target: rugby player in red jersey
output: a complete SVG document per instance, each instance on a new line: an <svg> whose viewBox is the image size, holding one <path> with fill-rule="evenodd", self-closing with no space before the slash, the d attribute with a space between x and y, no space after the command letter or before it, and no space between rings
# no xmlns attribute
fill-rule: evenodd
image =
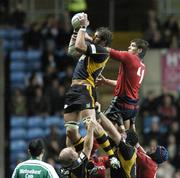
<svg viewBox="0 0 180 178"><path fill-rule="evenodd" d="M136 161L137 165L137 177L140 178L155 178L157 173L158 165L162 163L168 159L168 152L165 147L161 146L158 146L152 147L149 149L151 150L146 153L142 147L141 147L138 142L136 145L137 151L137 157Z"/></svg>
<svg viewBox="0 0 180 178"><path fill-rule="evenodd" d="M138 105L139 97L138 93L143 79L144 78L145 70L146 69L145 65L142 61L145 55L148 48L148 42L144 40L140 39L135 39L130 42L130 46L128 47L128 51L120 51L109 48L110 57L117 60L121 62L119 69L118 76L117 80L111 80L106 78L102 76L99 77L97 81L97 85L102 84L110 85L115 87L114 93L114 97L111 102L111 103L105 112L105 115L112 121L118 124L123 131L126 129L133 128L135 131L135 118L137 114L138 110Z"/></svg>

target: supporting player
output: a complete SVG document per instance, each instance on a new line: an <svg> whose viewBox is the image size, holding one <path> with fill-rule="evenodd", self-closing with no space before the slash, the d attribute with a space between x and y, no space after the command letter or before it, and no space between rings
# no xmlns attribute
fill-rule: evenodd
<svg viewBox="0 0 180 178"><path fill-rule="evenodd" d="M64 178L65 176L69 178L74 177L81 178L85 178L87 175L86 168L88 161L90 157L91 151L92 150L94 137L93 138L95 125L96 122L91 119L86 119L87 130L87 134L85 139L84 142L84 146L82 152L79 154L71 147L64 148L60 153L59 155L59 159L61 163L62 167L62 168L60 171L60 177Z"/></svg>
<svg viewBox="0 0 180 178"><path fill-rule="evenodd" d="M122 174L130 178L130 177L134 178L136 174L138 178L154 178L156 175L158 167L158 165L168 160L168 153L167 149L163 146L155 146L151 147L149 151L145 152L143 148L141 147L139 143L139 139L137 133L131 129L126 131L127 134L126 143L122 143L122 134L120 138L119 134L120 134L115 128L113 125L100 110L100 103L95 103L98 107L99 118L101 123L103 127L107 131L109 135L116 144L118 144L119 140L121 140L119 146L119 154L118 152L120 162L121 164L121 171L115 170L116 169L111 169L111 177L118 177L118 175L123 177ZM133 148L128 147L127 143L128 144L134 147ZM136 161L136 172L135 171L135 161ZM133 149L134 148L136 148L136 151Z"/></svg>
<svg viewBox="0 0 180 178"><path fill-rule="evenodd" d="M125 133L127 134L126 138L125 138L118 132L116 128L112 123L100 110L100 106L97 102L98 108L98 117L101 124L111 138L115 145L116 145L117 151L116 151L118 159L120 160L120 165L122 166L118 169L114 169L113 167L110 167L110 170L111 178L119 178L123 177L130 178L136 178L136 160L137 156L135 146L137 142L137 135L133 130L129 130Z"/></svg>

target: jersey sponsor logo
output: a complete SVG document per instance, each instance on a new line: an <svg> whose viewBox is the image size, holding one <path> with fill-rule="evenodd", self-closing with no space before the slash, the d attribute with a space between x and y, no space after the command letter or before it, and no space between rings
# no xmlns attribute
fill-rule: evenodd
<svg viewBox="0 0 180 178"><path fill-rule="evenodd" d="M34 175L25 174L25 178L34 178Z"/></svg>
<svg viewBox="0 0 180 178"><path fill-rule="evenodd" d="M41 170L37 170L31 169L32 170L24 169L20 169L20 172L19 170L20 174L36 174L40 175L41 174Z"/></svg>

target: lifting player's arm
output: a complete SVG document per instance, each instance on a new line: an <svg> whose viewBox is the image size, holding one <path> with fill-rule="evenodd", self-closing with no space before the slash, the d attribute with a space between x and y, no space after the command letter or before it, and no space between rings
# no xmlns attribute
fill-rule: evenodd
<svg viewBox="0 0 180 178"><path fill-rule="evenodd" d="M108 118L107 120L107 118L101 111L101 106L97 101L96 103L96 107L98 108L97 113L98 113L98 117L100 120L100 122L105 131L106 131L111 138L116 144L116 145L120 145L119 144L122 138L121 135L116 128Z"/></svg>
<svg viewBox="0 0 180 178"><path fill-rule="evenodd" d="M71 36L71 37L68 48L68 54L75 57L78 57L82 54L78 52L75 48L75 43L77 36L78 31L76 30L74 30L72 35Z"/></svg>
<svg viewBox="0 0 180 178"><path fill-rule="evenodd" d="M92 119L86 119L86 122L85 120L87 127L87 134L84 141L83 153L87 156L88 160L90 157L93 146L94 138L94 129L95 125L93 120L92 122Z"/></svg>
<svg viewBox="0 0 180 178"><path fill-rule="evenodd" d="M85 54L87 50L87 45L85 41L86 37L86 29L89 24L89 22L87 18L87 14L85 14L79 19L80 21L81 27L78 32L77 35L76 41L75 42L75 46L76 50L80 52L81 53Z"/></svg>

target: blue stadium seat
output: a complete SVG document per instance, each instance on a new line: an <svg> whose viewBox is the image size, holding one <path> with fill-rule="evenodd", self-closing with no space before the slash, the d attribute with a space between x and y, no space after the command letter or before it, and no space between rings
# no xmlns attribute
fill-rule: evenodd
<svg viewBox="0 0 180 178"><path fill-rule="evenodd" d="M27 142L23 140L11 140L10 143L10 151L16 153L22 152L26 152L27 150Z"/></svg>
<svg viewBox="0 0 180 178"><path fill-rule="evenodd" d="M0 29L0 39L8 39L9 35L9 31L6 29Z"/></svg>
<svg viewBox="0 0 180 178"><path fill-rule="evenodd" d="M28 155L27 153L23 151L24 152L15 153L17 152L11 152L10 155L10 163L12 164L17 162L21 162L27 159Z"/></svg>
<svg viewBox="0 0 180 178"><path fill-rule="evenodd" d="M10 123L10 127L13 128L26 128L27 122L27 118L24 116L11 116Z"/></svg>
<svg viewBox="0 0 180 178"><path fill-rule="evenodd" d="M30 140L38 138L42 138L46 136L45 134L45 130L40 128L30 128L27 133L27 139Z"/></svg>
<svg viewBox="0 0 180 178"><path fill-rule="evenodd" d="M12 51L10 55L10 59L13 60L19 60L21 61L24 60L22 61L26 60L26 52L22 50L15 50L17 51Z"/></svg>
<svg viewBox="0 0 180 178"><path fill-rule="evenodd" d="M64 119L65 118L61 117L59 118L59 122L58 126L59 124L59 129L63 129L64 127Z"/></svg>
<svg viewBox="0 0 180 178"><path fill-rule="evenodd" d="M27 59L31 61L38 61L39 60L40 62L41 58L42 52L41 50L29 50L27 53Z"/></svg>
<svg viewBox="0 0 180 178"><path fill-rule="evenodd" d="M66 131L65 127L60 129L59 127L58 132L61 137L62 136L66 136ZM45 134L46 136L50 135L51 129L52 128L46 128L45 130Z"/></svg>
<svg viewBox="0 0 180 178"><path fill-rule="evenodd" d="M26 73L21 71L17 71L15 72L11 72L10 75L10 82L13 83L24 84L25 86L25 83Z"/></svg>
<svg viewBox="0 0 180 178"><path fill-rule="evenodd" d="M20 83L16 82L17 83L11 83L11 87L10 85L12 91L17 88L24 89L26 88L24 87L26 87L24 83Z"/></svg>
<svg viewBox="0 0 180 178"><path fill-rule="evenodd" d="M66 136L66 131L65 127L60 129L59 130L60 135L65 136Z"/></svg>
<svg viewBox="0 0 180 178"><path fill-rule="evenodd" d="M14 40L10 43L12 43L11 49L14 50L18 50L22 49L23 45L23 41L21 40Z"/></svg>
<svg viewBox="0 0 180 178"><path fill-rule="evenodd" d="M40 71L41 67L41 61L42 51L40 50L29 50L27 53L28 68L26 69L29 71Z"/></svg>
<svg viewBox="0 0 180 178"><path fill-rule="evenodd" d="M25 71L26 70L26 66L27 66L25 62L23 61L11 61L10 65L10 69L12 72L15 71Z"/></svg>
<svg viewBox="0 0 180 178"><path fill-rule="evenodd" d="M23 128L19 128L15 127L17 128L11 128L10 133L10 139L13 140L26 140L27 130Z"/></svg>
<svg viewBox="0 0 180 178"><path fill-rule="evenodd" d="M27 66L27 71L29 72L36 71L34 72L39 72L41 69L41 61L37 60L38 61L28 61Z"/></svg>
<svg viewBox="0 0 180 178"><path fill-rule="evenodd" d="M44 119L40 116L30 116L32 117L28 117L27 122L27 127L30 128L44 128Z"/></svg>
<svg viewBox="0 0 180 178"><path fill-rule="evenodd" d="M22 40L3 40L3 49L6 51L14 50L18 50L22 49L23 44Z"/></svg>
<svg viewBox="0 0 180 178"><path fill-rule="evenodd" d="M23 36L24 31L19 29L11 29L9 32L9 37L13 40L17 40L22 39L22 34Z"/></svg>
<svg viewBox="0 0 180 178"><path fill-rule="evenodd" d="M48 116L50 117L46 117L45 120L45 125L46 127L50 127L56 125L56 126L60 125L60 121L62 124L62 121L60 117L56 116Z"/></svg>
<svg viewBox="0 0 180 178"><path fill-rule="evenodd" d="M3 49L6 51L8 51L12 49L12 44L10 40L3 40Z"/></svg>

